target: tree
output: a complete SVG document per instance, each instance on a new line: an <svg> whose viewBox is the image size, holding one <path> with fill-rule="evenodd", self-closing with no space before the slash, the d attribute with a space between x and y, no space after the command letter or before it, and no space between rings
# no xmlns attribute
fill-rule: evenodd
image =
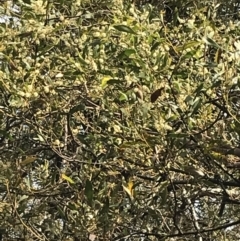
<svg viewBox="0 0 240 241"><path fill-rule="evenodd" d="M1 65L0 105L1 115L0 159L1 173L0 193L1 225L0 233L2 240L17 239L32 240L193 240L239 240L238 227L240 220L236 214L239 210L239 121L239 63L240 49L237 5L234 1L214 3L203 1L196 3L189 1L147 2L115 1L25 1L3 2L1 9L2 18L0 35Z"/></svg>

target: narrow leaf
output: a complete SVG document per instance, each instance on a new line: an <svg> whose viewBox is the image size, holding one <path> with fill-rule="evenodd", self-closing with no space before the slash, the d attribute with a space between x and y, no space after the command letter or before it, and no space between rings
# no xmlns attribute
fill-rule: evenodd
<svg viewBox="0 0 240 241"><path fill-rule="evenodd" d="M63 179L72 184L74 184L74 182L71 178L67 176L63 173L61 175L62 179Z"/></svg>
<svg viewBox="0 0 240 241"><path fill-rule="evenodd" d="M132 181L130 179L128 183L126 184L128 185L122 185L124 190L125 190L125 192L129 195L131 199L133 199L134 191L133 187L134 185Z"/></svg>
<svg viewBox="0 0 240 241"><path fill-rule="evenodd" d="M202 99L198 98L197 98L192 107L192 111L191 115L193 115L198 111L201 106L202 102Z"/></svg>
<svg viewBox="0 0 240 241"><path fill-rule="evenodd" d="M128 57L131 55L136 53L136 50L134 49L125 49L123 52L124 55Z"/></svg>
<svg viewBox="0 0 240 241"><path fill-rule="evenodd" d="M91 206L92 206L93 198L93 189L92 184L90 180L87 180L85 185L85 189L84 193L87 199L88 204Z"/></svg>
<svg viewBox="0 0 240 241"><path fill-rule="evenodd" d="M128 33L132 34L136 34L131 28L125 25L114 25L116 26L112 26L119 31Z"/></svg>
<svg viewBox="0 0 240 241"><path fill-rule="evenodd" d="M220 62L222 51L222 49L218 48L215 55L214 60L215 63L219 64Z"/></svg>
<svg viewBox="0 0 240 241"><path fill-rule="evenodd" d="M176 51L180 51L190 48L194 48L200 45L201 44L197 41L192 41L188 42L181 46L176 48L178 50Z"/></svg>
<svg viewBox="0 0 240 241"><path fill-rule="evenodd" d="M67 217L63 209L59 206L57 206L58 214L60 215L63 220L67 220Z"/></svg>
<svg viewBox="0 0 240 241"><path fill-rule="evenodd" d="M32 156L27 156L25 160L20 163L21 166L24 166L35 161L37 158L35 155L30 155Z"/></svg>
<svg viewBox="0 0 240 241"><path fill-rule="evenodd" d="M108 85L119 84L122 82L118 79L113 79L113 78L109 76L106 76L102 78L101 83L101 87L104 88L108 86Z"/></svg>
<svg viewBox="0 0 240 241"><path fill-rule="evenodd" d="M204 39L207 44L218 48L221 48L214 40L208 37Z"/></svg>
<svg viewBox="0 0 240 241"><path fill-rule="evenodd" d="M161 205L165 205L167 201L168 193L167 186L162 192L160 195L162 199L161 200Z"/></svg>
<svg viewBox="0 0 240 241"><path fill-rule="evenodd" d="M199 94L203 89L204 91L204 85L205 84L201 83L194 92L195 93Z"/></svg>
<svg viewBox="0 0 240 241"><path fill-rule="evenodd" d="M109 211L109 199L110 198L106 197L104 204L100 212L100 214L102 214L107 215Z"/></svg>
<svg viewBox="0 0 240 241"><path fill-rule="evenodd" d="M101 87L104 88L107 86L107 82L111 79L113 78L110 76L106 76L102 78L101 83Z"/></svg>
<svg viewBox="0 0 240 241"><path fill-rule="evenodd" d="M37 134L38 138L38 139L40 142L44 142L45 141L43 137L41 135Z"/></svg>
<svg viewBox="0 0 240 241"><path fill-rule="evenodd" d="M124 93L120 91L119 90L120 95L119 100L122 101L127 101L128 100L128 96Z"/></svg>
<svg viewBox="0 0 240 241"><path fill-rule="evenodd" d="M160 42L156 42L152 45L151 50L152 53L155 49L157 49L160 44Z"/></svg>
<svg viewBox="0 0 240 241"><path fill-rule="evenodd" d="M182 133L170 133L169 132L168 137L175 138L182 138L190 136L188 135L190 134Z"/></svg>
<svg viewBox="0 0 240 241"><path fill-rule="evenodd" d="M169 183L168 181L166 181L162 182L159 186L159 193L160 193L164 192L167 187L168 187Z"/></svg>
<svg viewBox="0 0 240 241"><path fill-rule="evenodd" d="M69 114L71 114L71 115L79 111L83 111L85 107L82 103L80 104L79 104L70 109Z"/></svg>

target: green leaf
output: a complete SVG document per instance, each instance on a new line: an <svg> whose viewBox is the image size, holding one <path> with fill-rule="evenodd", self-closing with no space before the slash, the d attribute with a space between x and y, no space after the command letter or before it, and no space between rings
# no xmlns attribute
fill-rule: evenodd
<svg viewBox="0 0 240 241"><path fill-rule="evenodd" d="M100 211L101 216L102 214L107 215L109 211L109 199L110 198L106 197L104 204L101 210Z"/></svg>
<svg viewBox="0 0 240 241"><path fill-rule="evenodd" d="M42 56L43 55L53 49L55 46L54 44L50 44L45 47L39 50L38 57Z"/></svg>
<svg viewBox="0 0 240 241"><path fill-rule="evenodd" d="M31 4L31 0L23 0L23 3L30 5Z"/></svg>
<svg viewBox="0 0 240 241"><path fill-rule="evenodd" d="M23 197L22 195L18 201L19 203L29 198L29 196L27 195L23 195Z"/></svg>
<svg viewBox="0 0 240 241"><path fill-rule="evenodd" d="M164 192L167 187L168 187L169 183L168 181L163 181L165 182L160 183L159 188L159 193L160 193Z"/></svg>
<svg viewBox="0 0 240 241"><path fill-rule="evenodd" d="M194 102L194 103L192 107L192 111L191 115L193 115L198 111L201 106L202 100L201 98L197 97L195 101Z"/></svg>
<svg viewBox="0 0 240 241"><path fill-rule="evenodd" d="M67 220L67 217L63 209L59 206L57 206L58 214L60 215L63 220Z"/></svg>
<svg viewBox="0 0 240 241"><path fill-rule="evenodd" d="M140 144L144 144L144 142L142 141L131 141L127 142L125 142L119 146L121 147L119 148L130 148Z"/></svg>
<svg viewBox="0 0 240 241"><path fill-rule="evenodd" d="M124 93L120 91L120 95L119 100L122 101L128 101L128 96Z"/></svg>
<svg viewBox="0 0 240 241"><path fill-rule="evenodd" d="M134 49L125 49L125 50L121 52L118 56L119 59L123 59L127 57L131 56L131 55L136 53L136 50Z"/></svg>
<svg viewBox="0 0 240 241"><path fill-rule="evenodd" d="M111 80L107 81L107 84L110 85L116 84L120 84L122 82L118 79L109 79Z"/></svg>
<svg viewBox="0 0 240 241"><path fill-rule="evenodd" d="M170 133L169 132L168 137L175 138L179 138L188 137L189 135L185 133Z"/></svg>
<svg viewBox="0 0 240 241"><path fill-rule="evenodd" d="M106 76L102 78L101 82L101 86L102 88L106 88L108 85L119 84L122 82L118 79L114 79L110 76Z"/></svg>
<svg viewBox="0 0 240 241"><path fill-rule="evenodd" d="M176 48L177 51L181 51L189 48L195 48L201 44L197 41L191 41L187 43L186 43L183 45Z"/></svg>
<svg viewBox="0 0 240 241"><path fill-rule="evenodd" d="M203 89L204 91L204 85L205 84L201 83L194 92L194 93L199 94Z"/></svg>
<svg viewBox="0 0 240 241"><path fill-rule="evenodd" d="M158 61L156 62L161 64L161 67L159 68L164 69L166 67L170 66L171 62L172 62L171 58L168 53L163 56L165 57L160 56L158 59Z"/></svg>
<svg viewBox="0 0 240 241"><path fill-rule="evenodd" d="M219 48L221 48L214 40L208 37L205 39L205 42L209 45Z"/></svg>
<svg viewBox="0 0 240 241"><path fill-rule="evenodd" d="M101 83L101 87L104 88L107 86L107 82L111 79L113 78L110 76L106 76L102 78Z"/></svg>
<svg viewBox="0 0 240 241"><path fill-rule="evenodd" d="M183 56L183 59L189 59L190 58L195 57L195 56L197 52L197 50L193 50L188 52Z"/></svg>
<svg viewBox="0 0 240 241"><path fill-rule="evenodd" d="M190 104L190 106L193 102L193 96L190 95L186 96L186 97L184 101L186 104Z"/></svg>
<svg viewBox="0 0 240 241"><path fill-rule="evenodd" d="M143 103L141 107L142 115L144 119L148 117L148 114L151 108L151 107L150 103Z"/></svg>
<svg viewBox="0 0 240 241"><path fill-rule="evenodd" d="M67 176L63 173L61 175L62 179L63 179L72 184L74 184L74 182L71 178Z"/></svg>
<svg viewBox="0 0 240 241"><path fill-rule="evenodd" d="M127 49L123 51L124 55L125 55L129 57L131 55L136 53L136 50L132 49Z"/></svg>
<svg viewBox="0 0 240 241"><path fill-rule="evenodd" d="M125 25L114 25L116 26L112 26L119 31L128 33L132 34L136 34L131 28Z"/></svg>
<svg viewBox="0 0 240 241"><path fill-rule="evenodd" d="M35 161L37 158L35 155L29 155L31 156L27 156L26 159L21 162L20 163L21 166L24 166Z"/></svg>
<svg viewBox="0 0 240 241"><path fill-rule="evenodd" d="M87 66L88 64L81 56L79 52L78 58L79 62L83 65Z"/></svg>
<svg viewBox="0 0 240 241"><path fill-rule="evenodd" d="M0 230L0 235L8 233L7 232L7 230L5 228L1 227Z"/></svg>
<svg viewBox="0 0 240 241"><path fill-rule="evenodd" d="M168 195L168 193L167 186L162 192L161 194L160 192L160 195L162 199L161 200L161 204L162 206L166 204Z"/></svg>
<svg viewBox="0 0 240 241"><path fill-rule="evenodd" d="M93 198L93 189L92 184L90 180L87 180L85 185L85 189L84 193L87 199L88 204L90 205L88 206L92 206Z"/></svg>
<svg viewBox="0 0 240 241"><path fill-rule="evenodd" d="M134 184L132 180L130 178L129 181L126 183L121 186L123 186L123 190L128 194L131 200L134 198Z"/></svg>
<svg viewBox="0 0 240 241"><path fill-rule="evenodd" d="M152 46L150 51L152 52L156 49L157 49L160 44L160 42L155 42Z"/></svg>
<svg viewBox="0 0 240 241"><path fill-rule="evenodd" d="M70 109L69 114L73 114L79 111L80 111L84 110L85 106L82 104L78 104L80 105L77 105Z"/></svg>
<svg viewBox="0 0 240 241"><path fill-rule="evenodd" d="M215 55L214 60L215 63L219 64L220 62L221 57L222 53L222 49L218 48Z"/></svg>

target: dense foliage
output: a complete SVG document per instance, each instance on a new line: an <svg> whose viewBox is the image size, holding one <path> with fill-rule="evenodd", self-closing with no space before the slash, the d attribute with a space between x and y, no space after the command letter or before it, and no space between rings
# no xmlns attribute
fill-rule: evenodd
<svg viewBox="0 0 240 241"><path fill-rule="evenodd" d="M18 0L12 1L1 1L0 42L0 125L0 240L59 240L68 241L92 240L239 240L239 195L240 181L239 177L240 137L239 109L240 85L240 28L239 1L208 1L172 0L166 1L88 0L82 1Z"/></svg>

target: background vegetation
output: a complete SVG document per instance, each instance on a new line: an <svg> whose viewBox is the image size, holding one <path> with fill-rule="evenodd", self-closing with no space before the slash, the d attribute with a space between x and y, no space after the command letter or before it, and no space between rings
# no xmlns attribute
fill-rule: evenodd
<svg viewBox="0 0 240 241"><path fill-rule="evenodd" d="M239 121L240 31L239 1L171 0L167 1L87 0L83 1L18 0L14 1L1 1L0 46L0 208L0 240L61 240L66 241L95 240L212 240L239 240L239 189L240 125Z"/></svg>

